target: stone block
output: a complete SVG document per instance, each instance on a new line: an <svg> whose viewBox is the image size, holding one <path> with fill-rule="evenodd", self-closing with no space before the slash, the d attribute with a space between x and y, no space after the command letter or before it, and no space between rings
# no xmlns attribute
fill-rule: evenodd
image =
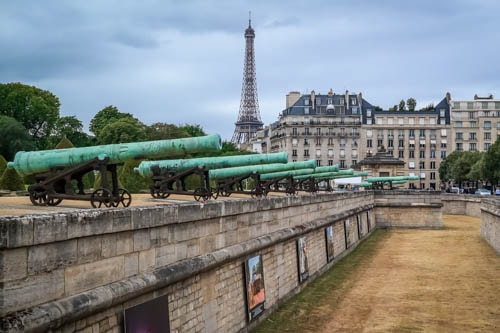
<svg viewBox="0 0 500 333"><path fill-rule="evenodd" d="M2 217L0 225L0 248L12 248L17 247L28 246L33 244L34 236L34 216L22 216L20 217L15 216L11 217Z"/></svg>
<svg viewBox="0 0 500 333"><path fill-rule="evenodd" d="M144 272L149 271L155 268L156 258L156 252L154 248L150 249L139 252L139 272Z"/></svg>
<svg viewBox="0 0 500 333"><path fill-rule="evenodd" d="M11 281L24 278L27 276L27 271L28 251L26 247L2 251L0 253L0 283L2 282Z"/></svg>
<svg viewBox="0 0 500 333"><path fill-rule="evenodd" d="M102 251L101 244L101 237L97 236L95 237L90 237L78 238L77 243L78 263L83 263L100 260Z"/></svg>
<svg viewBox="0 0 500 333"><path fill-rule="evenodd" d="M68 296L116 281L124 278L124 257L120 256L89 263L79 265L67 268L65 272L65 295Z"/></svg>
<svg viewBox="0 0 500 333"><path fill-rule="evenodd" d="M24 309L60 298L64 295L64 271L60 269L47 273L39 273L36 275L29 276L24 279L12 281L4 282L2 290L3 303L0 309L0 317L7 313Z"/></svg>
<svg viewBox="0 0 500 333"><path fill-rule="evenodd" d="M129 277L135 275L139 273L139 254L137 253L132 253L124 256L124 273L125 277Z"/></svg>
<svg viewBox="0 0 500 333"><path fill-rule="evenodd" d="M78 259L77 254L77 239L73 240L34 246L28 249L28 262L27 267L29 275L44 272L49 272L58 268L63 268L69 265L76 263Z"/></svg>
<svg viewBox="0 0 500 333"><path fill-rule="evenodd" d="M116 234L116 254L119 255L132 252L134 249L134 233L131 231L127 232L124 232Z"/></svg>

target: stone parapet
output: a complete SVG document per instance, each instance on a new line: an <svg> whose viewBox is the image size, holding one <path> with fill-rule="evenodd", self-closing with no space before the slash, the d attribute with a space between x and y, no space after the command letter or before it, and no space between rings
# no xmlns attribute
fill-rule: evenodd
<svg viewBox="0 0 500 333"><path fill-rule="evenodd" d="M497 198L489 198L483 200L481 204L481 220L480 231L481 235L493 248L500 255L500 200Z"/></svg>

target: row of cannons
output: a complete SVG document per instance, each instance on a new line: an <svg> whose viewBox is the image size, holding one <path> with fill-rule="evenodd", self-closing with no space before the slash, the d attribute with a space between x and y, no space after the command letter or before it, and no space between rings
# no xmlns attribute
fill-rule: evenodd
<svg viewBox="0 0 500 333"><path fill-rule="evenodd" d="M287 153L256 154L218 157L171 159L189 154L218 152L223 145L219 135L215 134L200 137L105 145L90 147L74 148L27 152L17 152L13 162L8 162L8 167L15 168L22 176L33 175L36 182L27 188L32 204L39 206L56 206L64 200L78 200L89 201L93 207L127 207L131 204L132 196L128 190L119 187L117 169L127 160L142 160L134 171L143 176L151 178L150 192L153 198L168 198L171 194L192 195L198 201L227 197L234 193L247 194L253 197L263 197L272 192L280 192L292 195L300 191L315 193L321 190L332 191L331 180L338 178L366 176L366 173L355 172L351 169L339 170L338 165L317 167L315 160L288 162ZM83 177L90 172L97 172L100 176L100 186L92 191L85 191ZM376 178L368 178L366 183L376 187L387 183L387 179ZM187 186L187 179L194 180L197 186ZM389 177L389 182L400 181Z"/></svg>

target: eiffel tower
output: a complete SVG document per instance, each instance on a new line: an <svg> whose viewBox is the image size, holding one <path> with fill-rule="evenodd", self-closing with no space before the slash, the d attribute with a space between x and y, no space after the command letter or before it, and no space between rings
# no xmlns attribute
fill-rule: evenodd
<svg viewBox="0 0 500 333"><path fill-rule="evenodd" d="M257 88L255 64L254 43L255 33L251 25L251 18L249 18L249 25L245 32L246 46L245 50L244 73L241 97L240 107L235 129L231 142L236 145L243 144L248 144L258 131L263 129L263 122L261 121L257 93Z"/></svg>

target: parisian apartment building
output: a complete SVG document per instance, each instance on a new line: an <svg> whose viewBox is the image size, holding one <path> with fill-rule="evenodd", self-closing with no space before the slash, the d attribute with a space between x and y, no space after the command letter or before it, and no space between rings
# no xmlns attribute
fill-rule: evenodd
<svg viewBox="0 0 500 333"><path fill-rule="evenodd" d="M495 100L492 95L484 97L475 96L470 100L453 100L450 93L446 93L443 99L435 105L418 110L382 110L364 99L361 93L336 93L331 90L327 94L290 92L286 97L286 108L280 113L277 121L265 127L263 131L258 133L253 146L255 151L266 153L287 152L290 161L300 161L315 159L318 166L337 165L342 169L358 169L360 161L382 150L389 152L393 157L405 162L400 175L419 176L419 180L407 183L410 188L431 189L442 188L438 171L441 162L453 151L487 151L500 134L500 100Z"/></svg>

